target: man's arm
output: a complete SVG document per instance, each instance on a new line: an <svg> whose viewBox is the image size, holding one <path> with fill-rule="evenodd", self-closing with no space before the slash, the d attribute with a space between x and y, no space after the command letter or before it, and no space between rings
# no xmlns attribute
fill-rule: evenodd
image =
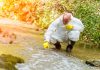
<svg viewBox="0 0 100 70"><path fill-rule="evenodd" d="M48 41L49 43L49 41L51 37L51 36L56 29L56 25L53 23L51 23L44 36L45 37L45 41Z"/></svg>
<svg viewBox="0 0 100 70"><path fill-rule="evenodd" d="M46 41L50 42L51 35L57 30L60 20L61 21L60 17L58 18L53 22L51 23L44 36L45 40Z"/></svg>

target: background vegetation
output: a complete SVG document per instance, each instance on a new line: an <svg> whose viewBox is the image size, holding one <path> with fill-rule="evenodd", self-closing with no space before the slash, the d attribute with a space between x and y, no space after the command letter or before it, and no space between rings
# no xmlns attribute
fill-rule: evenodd
<svg viewBox="0 0 100 70"><path fill-rule="evenodd" d="M79 45L85 48L85 47L96 48L100 48L100 0L0 0L0 16L4 18L7 17L5 18L9 18L11 19L23 21L27 23L28 24L34 24L38 26L39 28L44 29L48 28L49 24L53 21L64 12L68 11L72 12L74 16L82 20L83 24L85 25L85 29L83 33L82 33L80 38Z"/></svg>

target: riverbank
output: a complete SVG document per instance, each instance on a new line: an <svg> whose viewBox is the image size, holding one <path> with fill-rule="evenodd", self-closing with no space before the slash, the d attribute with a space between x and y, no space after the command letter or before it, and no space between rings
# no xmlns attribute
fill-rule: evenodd
<svg viewBox="0 0 100 70"><path fill-rule="evenodd" d="M77 46L75 47L74 48L72 54L74 56L79 58L83 60L100 60L100 55L99 57L100 53L100 50L98 49L86 48Z"/></svg>
<svg viewBox="0 0 100 70"><path fill-rule="evenodd" d="M71 54L76 57L83 60L96 60L100 59L100 55L99 57L100 53L100 50L98 49L91 49L79 47L75 46L73 49L72 53ZM0 55L3 54L9 54L20 57L24 59L26 59L27 56L23 56L21 55L21 51L28 49L27 48L20 46L22 45L16 44L0 44Z"/></svg>

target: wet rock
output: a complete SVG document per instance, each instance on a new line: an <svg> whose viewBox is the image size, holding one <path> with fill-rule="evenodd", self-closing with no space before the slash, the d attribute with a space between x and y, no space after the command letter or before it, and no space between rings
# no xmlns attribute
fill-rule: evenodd
<svg viewBox="0 0 100 70"><path fill-rule="evenodd" d="M85 63L88 65L96 67L100 67L100 60L87 60Z"/></svg>
<svg viewBox="0 0 100 70"><path fill-rule="evenodd" d="M2 54L0 57L0 68L3 68L7 70L17 70L15 67L16 63L24 63L24 60L18 57L17 57L10 55Z"/></svg>

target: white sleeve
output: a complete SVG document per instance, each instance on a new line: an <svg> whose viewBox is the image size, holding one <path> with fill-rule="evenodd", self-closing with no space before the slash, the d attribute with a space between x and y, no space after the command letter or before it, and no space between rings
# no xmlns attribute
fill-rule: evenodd
<svg viewBox="0 0 100 70"><path fill-rule="evenodd" d="M51 23L44 36L45 40L46 41L50 42L51 35L56 31L59 23L59 19L56 19L55 21Z"/></svg>
<svg viewBox="0 0 100 70"><path fill-rule="evenodd" d="M84 26L80 20L76 20L74 26L73 30L74 30L82 32L84 30Z"/></svg>

